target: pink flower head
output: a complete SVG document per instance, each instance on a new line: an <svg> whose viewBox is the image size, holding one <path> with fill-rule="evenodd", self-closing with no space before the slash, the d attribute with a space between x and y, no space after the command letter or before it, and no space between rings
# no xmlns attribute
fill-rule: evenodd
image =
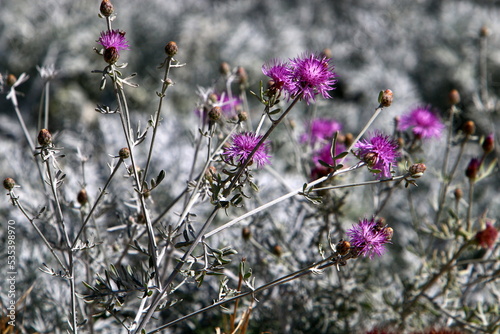
<svg viewBox="0 0 500 334"><path fill-rule="evenodd" d="M354 146L358 149L355 153L357 157L363 161L367 162L368 166L373 170L381 170L377 175L378 180L383 177L388 179L391 175L391 166L396 163L396 159L399 157L398 146L397 142L384 135L380 133L377 133L369 139L359 142Z"/></svg>
<svg viewBox="0 0 500 334"><path fill-rule="evenodd" d="M121 31L117 29L118 30L110 30L101 32L101 36L97 42L101 44L105 49L111 48L111 47L115 48L118 52L122 50L129 50L129 46L127 41L125 39L125 32Z"/></svg>
<svg viewBox="0 0 500 334"><path fill-rule="evenodd" d="M262 138L262 136L247 132L236 134L232 135L232 143L230 147L224 149L223 154L230 159L238 161L240 163L244 163L250 155ZM269 148L269 144L266 140L257 150L252 157L253 161L256 162L258 167L261 168L270 162L269 160L270 156L268 154Z"/></svg>
<svg viewBox="0 0 500 334"><path fill-rule="evenodd" d="M274 87L277 89L283 90L287 92L291 91L293 87L292 77L292 73L290 68L288 64L281 60L277 59L274 59L267 63L262 66L262 72L267 76L271 78L274 82Z"/></svg>
<svg viewBox="0 0 500 334"><path fill-rule="evenodd" d="M306 54L301 57L296 58L290 61L290 65L292 73L292 77L294 85L290 92L293 95L303 94L302 97L308 105L311 101L315 101L315 95L320 94L325 98L331 98L328 91L334 89L333 85L338 81L335 80L336 74L334 71L334 66L330 64L330 58L324 57L320 57L314 54Z"/></svg>
<svg viewBox="0 0 500 334"><path fill-rule="evenodd" d="M381 225L372 219L370 220L364 219L350 229L346 233L350 238L351 248L356 249L362 255L366 257L368 255L371 260L375 255L381 256L385 251L385 244L390 243L392 236L392 232L389 232L387 227Z"/></svg>
<svg viewBox="0 0 500 334"><path fill-rule="evenodd" d="M338 122L332 119L323 119L314 119L311 123L307 133L302 134L300 138L300 143L309 143L313 145L317 142L331 139L337 131L342 131L342 125Z"/></svg>
<svg viewBox="0 0 500 334"><path fill-rule="evenodd" d="M402 116L398 126L400 130L406 130L409 128L411 128L414 135L421 139L436 137L440 137L441 133L445 126L441 121L439 117L428 107L417 107L407 114Z"/></svg>
<svg viewBox="0 0 500 334"><path fill-rule="evenodd" d="M475 240L480 246L484 248L488 248L492 249L498 236L498 230L489 222L488 222L485 229L476 233L475 238Z"/></svg>

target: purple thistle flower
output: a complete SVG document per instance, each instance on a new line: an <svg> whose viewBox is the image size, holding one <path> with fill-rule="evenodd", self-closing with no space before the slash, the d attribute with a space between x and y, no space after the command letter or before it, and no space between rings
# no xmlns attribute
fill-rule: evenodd
<svg viewBox="0 0 500 334"><path fill-rule="evenodd" d="M125 32L121 31L117 29L118 30L105 31L101 32L101 36L97 42L101 44L106 50L112 47L116 49L118 52L122 50L129 50L129 46L127 41L125 39Z"/></svg>
<svg viewBox="0 0 500 334"><path fill-rule="evenodd" d="M351 248L355 249L362 255L366 257L368 255L371 260L375 255L381 256L385 251L385 244L390 243L392 236L392 229L390 233L388 228L381 226L373 218L370 220L364 219L347 231L347 235L351 238L350 240Z"/></svg>
<svg viewBox="0 0 500 334"><path fill-rule="evenodd" d="M304 133L300 138L300 143L309 143L312 145L319 141L323 141L332 138L337 131L341 131L342 125L338 122L334 120L330 119L319 119L315 119L315 120L311 122L310 129L308 133Z"/></svg>
<svg viewBox="0 0 500 334"><path fill-rule="evenodd" d="M388 179L391 175L391 166L396 163L396 158L399 157L399 152L397 152L398 146L397 142L389 137L379 133L375 133L370 139L358 142L355 146L358 150L355 153L358 158L366 162L371 169L376 170L382 171L376 175L378 179L383 177Z"/></svg>
<svg viewBox="0 0 500 334"><path fill-rule="evenodd" d="M445 126L434 112L431 111L429 107L417 107L411 111L407 114L402 116L398 126L399 130L405 130L411 128L414 135L421 139L436 137L440 137L441 133Z"/></svg>
<svg viewBox="0 0 500 334"><path fill-rule="evenodd" d="M224 149L223 154L229 158L237 161L240 163L244 163L262 138L262 136L247 132L236 134L232 135L232 143L230 147ZM261 168L270 162L269 160L270 156L268 155L269 147L269 142L265 141L257 150L253 156L252 160L257 163L258 168Z"/></svg>
<svg viewBox="0 0 500 334"><path fill-rule="evenodd" d="M329 63L330 59L326 57L321 58L314 54L306 54L301 57L296 58L290 61L290 66L292 71L292 75L294 83L292 90L290 91L291 95L297 95L303 93L302 97L308 105L311 101L315 101L315 95L320 94L325 98L331 98L328 91L334 89L333 85L337 82L334 78L336 77L336 73L334 71L334 66Z"/></svg>
<svg viewBox="0 0 500 334"><path fill-rule="evenodd" d="M277 89L283 90L290 93L293 88L292 73L288 63L278 59L274 59L267 63L262 66L262 72L267 76L271 78L274 82L274 88Z"/></svg>

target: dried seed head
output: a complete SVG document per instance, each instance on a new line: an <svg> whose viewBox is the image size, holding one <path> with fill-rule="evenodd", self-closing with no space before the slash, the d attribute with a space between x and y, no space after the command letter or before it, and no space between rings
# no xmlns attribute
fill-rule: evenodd
<svg viewBox="0 0 500 334"><path fill-rule="evenodd" d="M129 158L130 156L130 151L127 147L123 147L125 148L120 149L119 153L119 157L124 160Z"/></svg>
<svg viewBox="0 0 500 334"><path fill-rule="evenodd" d="M84 205L88 202L88 197L87 193L85 189L82 189L78 192L77 196L77 200L79 204L83 206Z"/></svg>
<svg viewBox="0 0 500 334"><path fill-rule="evenodd" d="M6 190L12 190L15 186L16 185L15 180L9 177L7 178L5 178L3 182L3 185Z"/></svg>
<svg viewBox="0 0 500 334"><path fill-rule="evenodd" d="M393 93L390 89L386 89L386 90L380 93L379 96L379 102L381 107L390 107L393 101Z"/></svg>
<svg viewBox="0 0 500 334"><path fill-rule="evenodd" d="M345 240L340 240L337 244L335 248L337 253L342 256L343 256L349 253L351 246L349 242Z"/></svg>
<svg viewBox="0 0 500 334"><path fill-rule="evenodd" d="M465 122L463 126L463 130L465 134L470 136L471 135L475 133L476 127L474 122L470 120L466 122Z"/></svg>
<svg viewBox="0 0 500 334"><path fill-rule="evenodd" d="M108 0L104 0L101 2L100 9L100 13L105 17L109 17L112 13L113 15L114 9L113 4Z"/></svg>
<svg viewBox="0 0 500 334"><path fill-rule="evenodd" d="M242 111L238 113L238 121L241 122L247 121L248 117L248 116L247 112L243 111Z"/></svg>
<svg viewBox="0 0 500 334"><path fill-rule="evenodd" d="M50 132L46 129L41 129L38 135L38 143L42 146L44 147L47 146L52 143L52 136Z"/></svg>
<svg viewBox="0 0 500 334"><path fill-rule="evenodd" d="M413 178L418 178L422 176L426 169L426 165L422 163L418 163L411 165L409 169L409 172Z"/></svg>
<svg viewBox="0 0 500 334"><path fill-rule="evenodd" d="M7 85L11 87L12 86L14 85L17 80L16 76L12 74L8 74L6 80Z"/></svg>
<svg viewBox="0 0 500 334"><path fill-rule="evenodd" d="M106 48L103 55L104 61L108 63L109 64L113 64L117 62L120 56L118 51L117 48L113 47L108 47L110 48Z"/></svg>
<svg viewBox="0 0 500 334"><path fill-rule="evenodd" d="M455 89L452 89L449 93L448 97L450 105L455 105L459 103L460 101L460 96L459 92Z"/></svg>
<svg viewBox="0 0 500 334"><path fill-rule="evenodd" d="M178 47L176 43L177 42L171 41L170 42L166 44L165 49L165 54L166 52L167 56L172 57L177 54L178 50Z"/></svg>

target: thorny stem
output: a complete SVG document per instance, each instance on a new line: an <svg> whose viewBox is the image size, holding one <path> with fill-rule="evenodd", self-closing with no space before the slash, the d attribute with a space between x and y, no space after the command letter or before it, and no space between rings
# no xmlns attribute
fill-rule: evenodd
<svg viewBox="0 0 500 334"><path fill-rule="evenodd" d="M169 327L194 316L205 312L209 310L220 306L240 299L244 297L249 296L276 286L283 284L312 273L316 273L321 270L329 267L338 265L351 258L352 258L350 253L342 257L335 257L333 256L325 259L285 276L265 284L257 288L230 298L225 299L189 314L157 328L147 333L150 334L157 333Z"/></svg>

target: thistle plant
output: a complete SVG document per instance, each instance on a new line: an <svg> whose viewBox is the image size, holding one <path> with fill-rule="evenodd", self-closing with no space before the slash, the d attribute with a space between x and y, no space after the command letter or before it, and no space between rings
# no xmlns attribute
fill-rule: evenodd
<svg viewBox="0 0 500 334"><path fill-rule="evenodd" d="M163 59L153 77L159 87L147 99L155 101L155 110L147 115L136 107L133 97L147 73L129 73L128 57L138 50L121 26L120 12L110 0L103 0L97 9L102 30L96 38L93 52L95 108L104 139L113 138L106 150L67 147L64 130L51 122L50 83L59 80L55 67L38 68L44 83L37 125L25 121L20 90L30 77L9 75L1 82L24 137L18 149L27 151L33 179L20 179L15 170L2 178L11 216L20 213L25 234L16 233L16 243L22 239L34 249L31 262L17 256L15 299L2 291L2 316L0 324L5 332L180 333L189 331L215 333L313 332L324 333L437 333L441 328L459 333L498 333L500 326L497 285L499 261L498 224L479 197L498 170L494 129L477 134L475 123L460 108L460 94L454 89L449 95L450 107L442 112L424 103L390 120L387 110L402 102L390 88L371 92L373 111L360 129L342 123L335 93L339 80L333 51L309 52L287 59L273 58L256 65L256 71L222 62L212 86L191 88L189 106L183 122L170 99L175 99L179 73L195 70L196 64L184 63L185 53L182 43L167 40L157 53ZM26 272L34 270L43 284L33 284ZM373 126L395 122L392 132ZM10 226L1 236L13 241ZM434 144L438 153L428 153ZM89 141L90 131L81 138ZM48 313L46 304L55 305ZM260 73L253 79L248 73Z"/></svg>

